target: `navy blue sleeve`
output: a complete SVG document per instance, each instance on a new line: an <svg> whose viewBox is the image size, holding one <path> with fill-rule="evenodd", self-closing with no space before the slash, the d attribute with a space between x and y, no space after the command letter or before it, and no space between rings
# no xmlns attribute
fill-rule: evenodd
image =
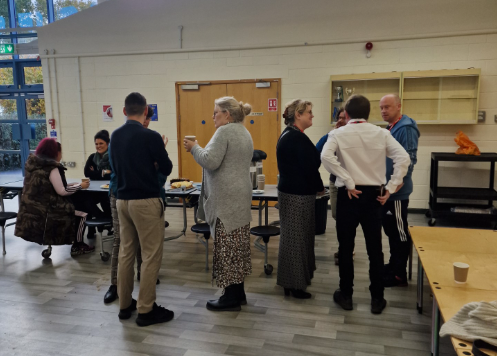
<svg viewBox="0 0 497 356"><path fill-rule="evenodd" d="M316 147L319 153L321 154L324 146L328 139L328 133L327 133L320 139L316 145Z"/></svg>
<svg viewBox="0 0 497 356"><path fill-rule="evenodd" d="M158 171L167 177L171 174L173 166L171 160L169 159L167 151L165 149L164 142L161 137L157 132L151 131L150 140L150 152L154 160L158 165Z"/></svg>

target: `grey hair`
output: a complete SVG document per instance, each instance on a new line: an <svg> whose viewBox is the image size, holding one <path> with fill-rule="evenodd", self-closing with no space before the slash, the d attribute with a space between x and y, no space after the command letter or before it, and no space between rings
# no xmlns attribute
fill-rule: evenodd
<svg viewBox="0 0 497 356"><path fill-rule="evenodd" d="M231 117L233 118L233 122L238 123L243 122L244 118L251 113L252 108L250 104L241 102L239 102L233 97L225 96L227 97L222 97L215 100L215 105L219 107L223 111L229 112Z"/></svg>

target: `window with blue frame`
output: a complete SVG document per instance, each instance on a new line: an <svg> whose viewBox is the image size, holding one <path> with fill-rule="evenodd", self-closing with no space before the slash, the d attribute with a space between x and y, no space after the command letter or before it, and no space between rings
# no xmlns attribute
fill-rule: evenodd
<svg viewBox="0 0 497 356"><path fill-rule="evenodd" d="M45 101L43 93L43 78L41 64L37 58L37 54L0 55L0 174L20 174L29 153L35 149L41 139L47 136ZM0 0L0 29L19 28L36 28L67 17L96 5L98 0ZM15 46L37 40L36 30L30 29L23 32L0 32L0 44L11 44Z"/></svg>

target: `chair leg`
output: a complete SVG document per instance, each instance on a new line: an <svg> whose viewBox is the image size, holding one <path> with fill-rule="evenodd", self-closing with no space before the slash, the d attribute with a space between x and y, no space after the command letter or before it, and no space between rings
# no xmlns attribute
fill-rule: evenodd
<svg viewBox="0 0 497 356"><path fill-rule="evenodd" d="M5 228L6 227L2 226L2 239L3 251L3 255L7 254L6 253L5 236Z"/></svg>
<svg viewBox="0 0 497 356"><path fill-rule="evenodd" d="M103 231L100 233L101 239L100 238L101 244L101 255L104 254L105 250L104 252L104 246L103 235Z"/></svg>

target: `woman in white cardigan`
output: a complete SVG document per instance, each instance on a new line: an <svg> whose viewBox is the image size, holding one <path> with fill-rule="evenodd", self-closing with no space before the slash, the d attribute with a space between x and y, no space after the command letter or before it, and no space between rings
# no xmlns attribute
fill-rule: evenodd
<svg viewBox="0 0 497 356"><path fill-rule="evenodd" d="M250 165L253 154L253 142L250 134L243 124L244 117L251 112L251 105L236 101L233 97L223 97L215 100L213 118L216 132L204 149L195 142L184 139L184 145L187 152L191 152L196 162L203 167L202 191L199 203L199 217L209 224L214 241L213 273L217 286L224 289L223 295L217 300L208 301L206 306L208 310L219 311L241 311L240 305L246 304L246 298L244 290L244 278L251 273L250 244L250 231L252 188L250 178Z"/></svg>

